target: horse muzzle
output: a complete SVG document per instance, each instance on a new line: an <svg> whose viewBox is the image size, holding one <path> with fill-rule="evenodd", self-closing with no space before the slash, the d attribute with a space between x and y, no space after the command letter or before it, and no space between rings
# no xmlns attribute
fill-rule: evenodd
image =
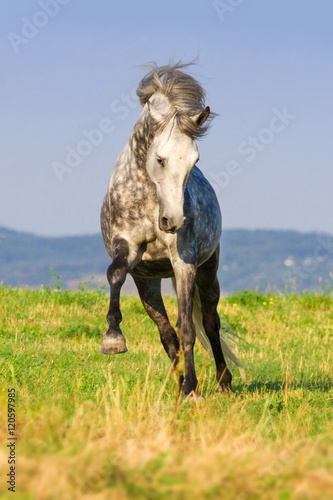
<svg viewBox="0 0 333 500"><path fill-rule="evenodd" d="M185 219L182 215L181 219L164 216L161 216L159 222L159 226L160 230L170 234L175 234L182 226Z"/></svg>

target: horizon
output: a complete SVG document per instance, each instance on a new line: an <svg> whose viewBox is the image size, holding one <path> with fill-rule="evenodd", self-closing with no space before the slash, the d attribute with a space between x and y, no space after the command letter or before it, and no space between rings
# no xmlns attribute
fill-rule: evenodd
<svg viewBox="0 0 333 500"><path fill-rule="evenodd" d="M0 240L2 236L1 231L7 231L11 233L19 234L23 234L33 236L39 238L53 239L60 238L76 238L85 237L102 236L101 231L99 231L88 233L61 234L57 235L43 234L38 233L24 230L19 230L0 224ZM323 231L306 231L295 229L262 228L256 228L236 227L222 228L222 239L224 232L240 231L255 232L273 232L290 233L294 233L302 235L322 235L333 236L333 232L331 233Z"/></svg>

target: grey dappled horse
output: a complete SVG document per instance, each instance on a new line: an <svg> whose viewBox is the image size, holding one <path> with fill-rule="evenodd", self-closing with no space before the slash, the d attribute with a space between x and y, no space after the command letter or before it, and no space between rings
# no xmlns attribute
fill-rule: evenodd
<svg viewBox="0 0 333 500"><path fill-rule="evenodd" d="M180 373L179 355L184 356L184 373L179 374L179 390L185 395L195 395L197 387L193 350L196 333L206 349L211 350L215 359L218 383L225 392L231 389L232 376L226 364L225 354L238 364L237 360L220 333L220 321L217 309L220 293L217 272L219 261L219 245L221 234L221 215L217 199L211 186L196 165L199 155L195 139L204 135L212 118L209 107L204 104L205 93L197 81L181 70L187 65L177 64L172 66L153 67L140 83L137 92L143 108L128 143L118 157L101 210L101 225L104 242L112 261L107 271L111 292L107 319L109 327L103 338L102 349L103 354L123 353L127 351L125 339L119 326L122 319L119 305L120 291L128 272L133 277L145 310L158 327L162 344L172 362L175 372ZM177 335L168 318L161 295L161 278L173 277L178 303Z"/></svg>

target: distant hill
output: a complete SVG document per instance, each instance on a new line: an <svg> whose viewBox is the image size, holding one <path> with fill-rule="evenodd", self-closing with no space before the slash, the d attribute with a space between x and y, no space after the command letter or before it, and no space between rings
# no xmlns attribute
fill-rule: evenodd
<svg viewBox="0 0 333 500"><path fill-rule="evenodd" d="M313 233L301 233L294 231L260 230L226 230L222 237L220 270L219 277L223 290L230 292L246 288L251 289L278 291L292 290L297 292L313 290L320 291L333 286L333 236Z"/></svg>
<svg viewBox="0 0 333 500"><path fill-rule="evenodd" d="M253 230L236 229L223 231L221 245L221 259L219 273L221 292L225 294L244 289L273 290L292 290L299 292L306 290L320 291L333 286L333 236L314 233L300 233L295 231ZM105 271L110 262L100 234L83 236L65 237L40 237L29 233L17 232L0 226L0 281L5 285L17 286L26 285L33 287L53 285L55 279L50 270L60 277L66 287L76 288L81 281L89 281L93 284L106 284ZM132 292L135 286L128 280L125 291Z"/></svg>

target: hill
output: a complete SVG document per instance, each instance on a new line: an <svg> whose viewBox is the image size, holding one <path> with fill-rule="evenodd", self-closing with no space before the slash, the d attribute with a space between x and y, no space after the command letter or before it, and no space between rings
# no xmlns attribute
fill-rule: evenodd
<svg viewBox="0 0 333 500"><path fill-rule="evenodd" d="M309 233L301 233L294 231L260 230L250 230L236 229L223 231L221 245L221 258L219 276L222 293L227 294L244 289L273 290L293 290L297 292L322 289L333 285L333 237L325 234ZM33 234L14 231L0 226L0 281L5 285L38 287L42 284L48 286L54 283L56 273L66 287L76 288L81 281L90 281L94 284L106 284L105 272L110 260L106 251L100 234L68 237L41 237ZM125 291L130 294L135 288L130 279L126 283Z"/></svg>

